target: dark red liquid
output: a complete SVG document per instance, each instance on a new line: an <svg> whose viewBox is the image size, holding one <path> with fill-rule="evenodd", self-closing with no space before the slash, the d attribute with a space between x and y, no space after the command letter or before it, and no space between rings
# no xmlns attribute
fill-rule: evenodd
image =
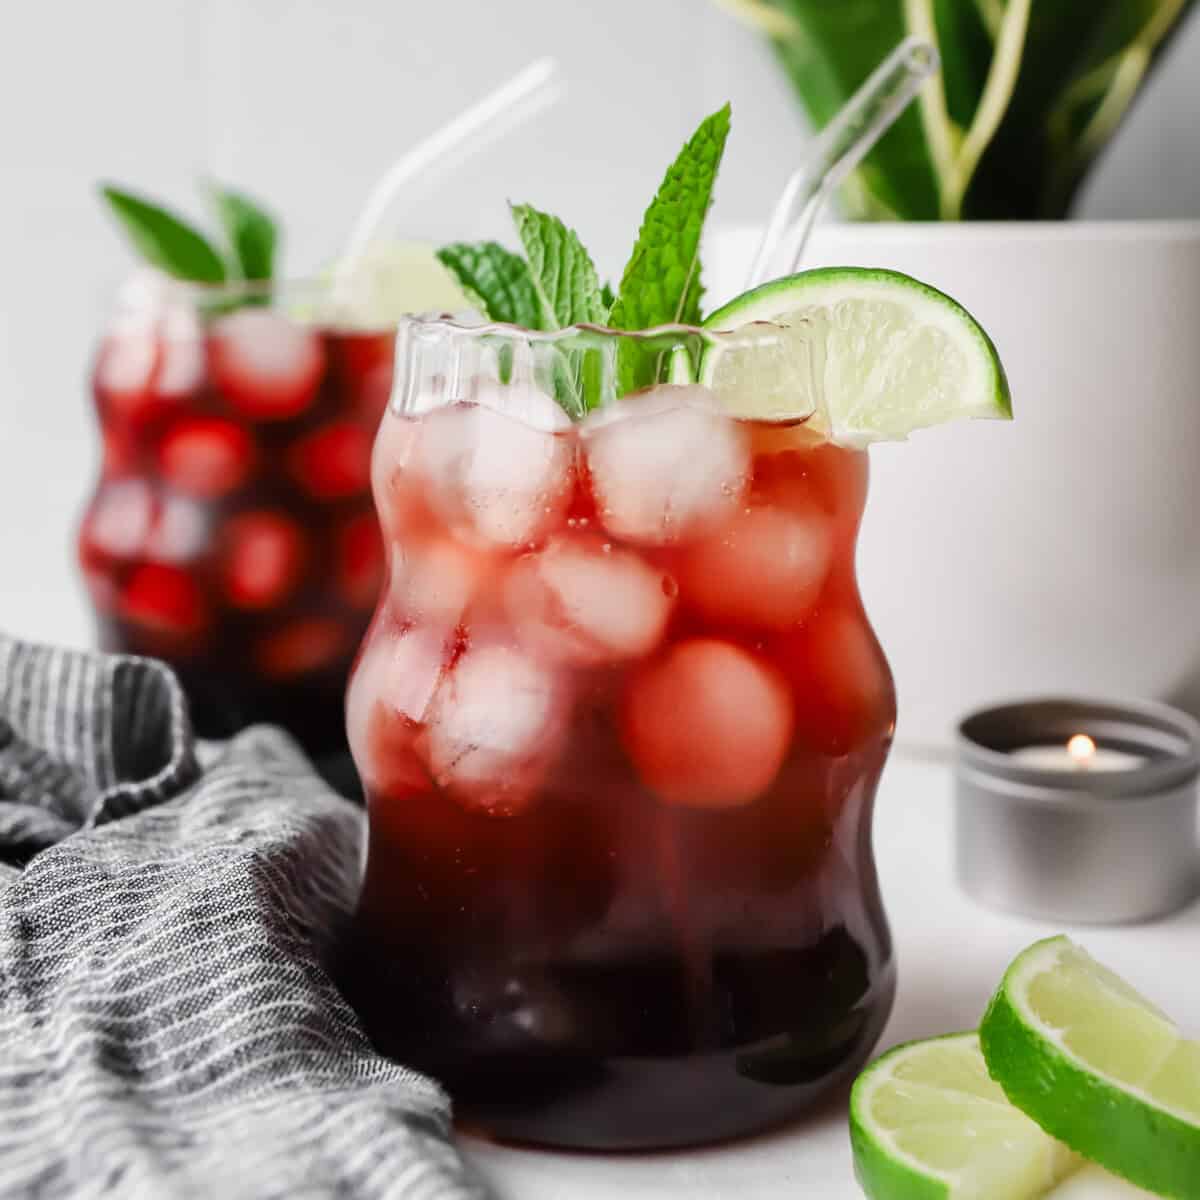
<svg viewBox="0 0 1200 1200"><path fill-rule="evenodd" d="M350 739L369 796L370 842L364 890L341 968L342 983L380 1049L445 1081L461 1116L504 1138L596 1149L663 1147L731 1137L787 1119L864 1062L889 1013L895 974L870 846L871 803L893 732L895 705L889 670L861 609L853 569L854 543L866 488L866 456L817 443L800 431L730 422L721 434L740 466L718 517L687 528L674 494L670 535L639 527L646 513L603 494L600 452L574 430L558 433L536 506L473 507L452 491L465 480L491 479L484 467L440 453L438 439L453 420L470 433L470 405L410 421L388 416L375 452L377 493L393 570L350 688Z"/></svg>
<svg viewBox="0 0 1200 1200"><path fill-rule="evenodd" d="M176 669L188 694L194 725L201 736L224 737L251 723L268 722L284 726L349 789L355 785L344 738L343 697L349 669L378 594L385 559L370 494L370 448L390 387L393 334L310 329L264 309L252 307L189 330L140 328L115 331L101 345L92 381L104 448L102 474L81 525L77 550L105 649L161 657Z"/></svg>

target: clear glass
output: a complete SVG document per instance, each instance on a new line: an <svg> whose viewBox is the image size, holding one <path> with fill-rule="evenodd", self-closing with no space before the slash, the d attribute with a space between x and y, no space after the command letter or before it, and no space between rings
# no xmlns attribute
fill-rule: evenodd
<svg viewBox="0 0 1200 1200"><path fill-rule="evenodd" d="M384 554L370 494L370 451L391 388L394 328L365 331L342 324L329 310L326 285L192 287L142 275L124 289L95 356L91 385L104 448L100 476L78 531L78 557L104 649L162 657L176 669L190 700L193 722L200 735L220 738L256 721L280 724L293 733L335 783L351 792L357 787L344 736L344 689L353 657L369 621L384 573Z"/></svg>
<svg viewBox="0 0 1200 1200"><path fill-rule="evenodd" d="M387 550L388 579L348 689L347 728L369 804L369 845L361 899L338 967L341 983L380 1049L445 1081L461 1117L501 1137L570 1147L630 1149L697 1143L748 1132L789 1118L863 1063L886 1021L895 984L892 954L870 848L871 807L896 717L891 675L859 602L853 551L867 485L866 455L826 443L806 425L737 420L704 387L659 386L614 398L713 338L690 329L631 336L584 328L553 335L416 320L399 329L394 399L374 446L373 485ZM569 420L565 407L600 400L581 421Z"/></svg>

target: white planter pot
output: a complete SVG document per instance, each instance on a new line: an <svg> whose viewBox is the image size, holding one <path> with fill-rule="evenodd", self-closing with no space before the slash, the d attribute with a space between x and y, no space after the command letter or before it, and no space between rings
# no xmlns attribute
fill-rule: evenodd
<svg viewBox="0 0 1200 1200"><path fill-rule="evenodd" d="M1194 701L1200 669L1200 222L1173 223L1030 223L958 225L831 225L818 228L805 264L883 266L914 274L960 299L993 335L1010 375L1016 420L1011 424L956 425L915 435L910 444L872 449L872 488L858 561L866 605L895 671L900 699L898 743L911 749L944 750L965 711L1000 699L1052 692ZM712 304L739 292L758 231L730 229L711 238L706 262Z"/></svg>

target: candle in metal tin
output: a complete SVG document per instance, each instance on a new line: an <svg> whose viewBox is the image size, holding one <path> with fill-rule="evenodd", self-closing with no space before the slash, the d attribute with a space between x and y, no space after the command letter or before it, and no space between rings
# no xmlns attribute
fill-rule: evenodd
<svg viewBox="0 0 1200 1200"><path fill-rule="evenodd" d="M959 883L978 902L1027 916L1068 923L1112 923L1145 920L1171 912L1194 899L1200 886L1197 847L1197 778L1200 773L1200 726L1187 715L1164 705L1047 698L1009 704L971 714L959 726L956 774L956 852Z"/></svg>

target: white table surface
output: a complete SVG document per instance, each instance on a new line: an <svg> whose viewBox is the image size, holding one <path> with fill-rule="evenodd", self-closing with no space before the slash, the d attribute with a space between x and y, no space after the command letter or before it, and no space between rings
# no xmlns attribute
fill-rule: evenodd
<svg viewBox="0 0 1200 1200"><path fill-rule="evenodd" d="M887 770L878 797L875 838L882 888L895 940L899 975L896 1004L879 1049L907 1040L975 1027L1007 963L1026 943L1060 932L1070 933L1096 956L1122 974L1194 1034L1200 1034L1200 986L1194 972L1200 904L1167 920L1140 926L1100 928L1053 926L994 913L969 902L952 879L951 771L947 765L894 758ZM775 1200L782 1197L818 1197L822 1200L862 1200L852 1174L843 1092L788 1129L714 1149L639 1155L577 1155L513 1148L464 1135L460 1143L500 1200ZM1057 1189L1056 1200L1089 1200L1140 1193L1089 1174Z"/></svg>

